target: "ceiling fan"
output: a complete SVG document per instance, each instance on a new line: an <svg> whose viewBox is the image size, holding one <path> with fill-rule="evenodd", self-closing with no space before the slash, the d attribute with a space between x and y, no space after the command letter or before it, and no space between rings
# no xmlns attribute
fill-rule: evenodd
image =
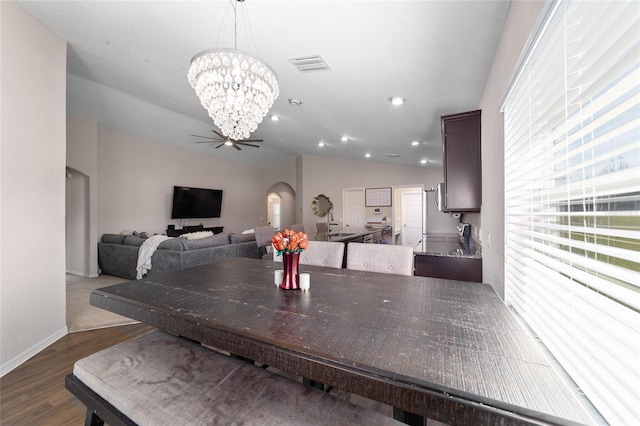
<svg viewBox="0 0 640 426"><path fill-rule="evenodd" d="M219 137L213 137L197 135L192 135L190 136L206 139L201 141L195 141L195 143L214 143L219 142L221 143L214 148L218 149L224 145L231 146L238 150L242 150L241 149L240 145L254 147L259 148L259 145L255 145L254 143L260 143L264 141L261 139L253 139L235 140L225 136L221 133L213 129L212 130L213 133Z"/></svg>

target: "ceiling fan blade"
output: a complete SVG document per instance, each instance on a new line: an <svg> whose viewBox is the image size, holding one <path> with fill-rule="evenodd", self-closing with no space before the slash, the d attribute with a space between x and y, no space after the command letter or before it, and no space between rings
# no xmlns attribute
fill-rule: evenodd
<svg viewBox="0 0 640 426"><path fill-rule="evenodd" d="M257 142L255 143L263 142L263 139L244 139L240 142Z"/></svg>
<svg viewBox="0 0 640 426"><path fill-rule="evenodd" d="M216 140L217 141L212 140L210 141L193 141L193 143L200 144L208 144L216 142L220 142Z"/></svg>
<svg viewBox="0 0 640 426"><path fill-rule="evenodd" d="M235 142L244 146L247 146L259 148L261 146L257 145L251 144L250 143L240 142Z"/></svg>
<svg viewBox="0 0 640 426"><path fill-rule="evenodd" d="M223 146L224 145L226 144L224 142L215 147L217 149Z"/></svg>
<svg viewBox="0 0 640 426"><path fill-rule="evenodd" d="M212 129L212 133L213 132L221 138L223 139L227 139L223 134L219 132L214 129Z"/></svg>
<svg viewBox="0 0 640 426"><path fill-rule="evenodd" d="M190 136L197 137L207 139L213 140L216 141L220 139L209 137L209 136L193 135L193 134Z"/></svg>
<svg viewBox="0 0 640 426"><path fill-rule="evenodd" d="M238 150L241 150L241 148L235 143L231 144L234 145L232 146Z"/></svg>

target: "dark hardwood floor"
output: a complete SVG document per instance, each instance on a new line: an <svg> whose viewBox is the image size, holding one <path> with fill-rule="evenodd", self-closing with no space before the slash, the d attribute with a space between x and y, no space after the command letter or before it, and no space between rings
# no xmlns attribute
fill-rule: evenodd
<svg viewBox="0 0 640 426"><path fill-rule="evenodd" d="M85 406L64 388L64 377L72 372L74 361L111 346L149 331L153 328L144 324L136 324L68 334L17 368L0 379L0 425L83 425L86 411Z"/></svg>

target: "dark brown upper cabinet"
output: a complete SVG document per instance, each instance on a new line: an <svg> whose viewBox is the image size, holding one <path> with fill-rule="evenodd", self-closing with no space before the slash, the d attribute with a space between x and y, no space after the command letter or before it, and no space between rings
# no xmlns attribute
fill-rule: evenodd
<svg viewBox="0 0 640 426"><path fill-rule="evenodd" d="M444 159L443 163L445 186L445 203L446 209L452 212L480 212L482 197L481 154L481 110L473 111L443 116L441 118L443 138Z"/></svg>

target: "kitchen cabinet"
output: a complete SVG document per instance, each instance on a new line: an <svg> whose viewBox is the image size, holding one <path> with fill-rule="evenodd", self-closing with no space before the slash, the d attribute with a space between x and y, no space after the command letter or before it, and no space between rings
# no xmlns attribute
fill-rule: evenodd
<svg viewBox="0 0 640 426"><path fill-rule="evenodd" d="M474 258L422 255L418 253L415 257L415 270L414 275L421 276L482 283L482 259Z"/></svg>
<svg viewBox="0 0 640 426"><path fill-rule="evenodd" d="M444 156L443 163L445 186L445 194L444 198L446 209L452 212L480 212L482 200L481 162L481 110L462 113L449 115L441 117Z"/></svg>

